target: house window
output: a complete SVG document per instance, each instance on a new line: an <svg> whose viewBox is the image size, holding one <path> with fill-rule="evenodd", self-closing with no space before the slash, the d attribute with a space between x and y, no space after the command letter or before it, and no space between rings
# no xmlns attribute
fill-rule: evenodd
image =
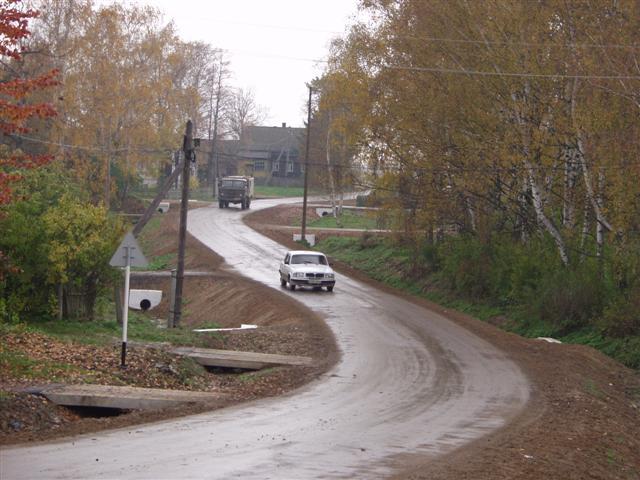
<svg viewBox="0 0 640 480"><path fill-rule="evenodd" d="M272 162L272 172L279 172L280 168L280 162L276 160Z"/></svg>
<svg viewBox="0 0 640 480"><path fill-rule="evenodd" d="M294 171L294 164L292 163L288 163L287 166L287 172L289 173L293 173Z"/></svg>
<svg viewBox="0 0 640 480"><path fill-rule="evenodd" d="M256 160L254 163L254 170L257 171L263 171L265 168L265 162L262 160Z"/></svg>

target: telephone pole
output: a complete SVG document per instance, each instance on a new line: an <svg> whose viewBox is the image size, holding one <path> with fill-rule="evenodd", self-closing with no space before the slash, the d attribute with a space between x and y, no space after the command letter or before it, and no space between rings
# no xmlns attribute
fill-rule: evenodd
<svg viewBox="0 0 640 480"><path fill-rule="evenodd" d="M311 112L312 89L311 85L308 85L309 90L308 105L308 113L306 137L305 162L304 163L305 167L304 176L304 183L303 204L302 221L301 240L306 242L306 228L307 206L308 175L309 165L310 132Z"/></svg>
<svg viewBox="0 0 640 480"><path fill-rule="evenodd" d="M189 190L190 171L194 153L193 130L193 124L191 120L188 120L184 137L183 146L184 158L182 180L182 194L180 216L178 256L176 273L175 292L175 299L173 308L172 327L178 327L181 319L181 312L182 296L184 276L184 264L186 233Z"/></svg>

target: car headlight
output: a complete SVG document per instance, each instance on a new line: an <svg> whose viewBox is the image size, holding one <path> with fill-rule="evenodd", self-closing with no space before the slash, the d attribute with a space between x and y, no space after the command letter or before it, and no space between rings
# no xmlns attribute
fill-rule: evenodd
<svg viewBox="0 0 640 480"><path fill-rule="evenodd" d="M294 278L305 278L305 273L303 272L294 272L293 275Z"/></svg>
<svg viewBox="0 0 640 480"><path fill-rule="evenodd" d="M325 278L330 279L334 279L335 277L334 273L326 273L325 276Z"/></svg>

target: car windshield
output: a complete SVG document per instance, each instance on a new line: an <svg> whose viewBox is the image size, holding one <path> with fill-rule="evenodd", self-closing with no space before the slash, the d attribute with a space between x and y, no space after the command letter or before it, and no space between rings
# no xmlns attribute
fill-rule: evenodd
<svg viewBox="0 0 640 480"><path fill-rule="evenodd" d="M245 182L244 180L223 180L222 183L222 187L227 188L231 188L240 189L244 188Z"/></svg>
<svg viewBox="0 0 640 480"><path fill-rule="evenodd" d="M292 256L291 260L291 264L314 264L327 265L326 259L323 255L305 254L297 255Z"/></svg>

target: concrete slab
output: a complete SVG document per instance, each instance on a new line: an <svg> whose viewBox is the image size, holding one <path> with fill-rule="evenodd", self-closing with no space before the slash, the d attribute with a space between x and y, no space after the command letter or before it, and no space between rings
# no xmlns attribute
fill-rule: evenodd
<svg viewBox="0 0 640 480"><path fill-rule="evenodd" d="M118 386L92 385L55 385L42 388L39 393L58 405L84 407L95 407L140 410L165 408L183 403L209 403L224 400L224 395L219 393L199 392Z"/></svg>
<svg viewBox="0 0 640 480"><path fill-rule="evenodd" d="M186 347L182 347L172 350L172 353L190 357L198 363L204 366L234 368L257 370L265 367L286 365L297 366L311 366L313 363L313 359L309 357L281 355L273 354L209 349Z"/></svg>

